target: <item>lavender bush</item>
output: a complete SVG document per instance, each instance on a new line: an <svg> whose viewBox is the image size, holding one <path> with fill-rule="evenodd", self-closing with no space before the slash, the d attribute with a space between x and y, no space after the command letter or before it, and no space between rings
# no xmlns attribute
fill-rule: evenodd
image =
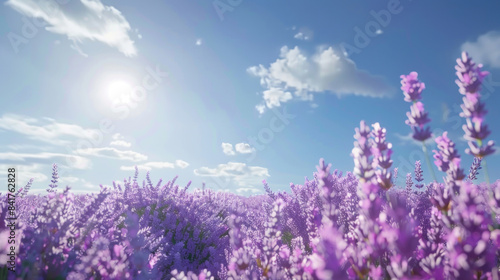
<svg viewBox="0 0 500 280"><path fill-rule="evenodd" d="M176 178L162 185L161 179L155 186L147 172L144 182L140 183L137 168L134 177L109 189L102 187L98 194L73 195L69 188L59 190L57 165L53 166L52 180L46 195L29 195L33 180L17 192L16 209L18 217L16 272L7 274L9 279L288 279L499 279L500 239L500 181L474 184L480 169L486 171L484 158L494 150L494 141L484 142L490 131L484 122L486 111L479 94L482 79L486 74L464 53L457 66L458 83L464 102L462 116L467 119L463 129L470 148L466 152L476 156L468 174L462 169L460 154L446 132L435 138L434 163L445 175L442 184L434 180L426 185L420 161L416 161L414 174L407 173L405 186L395 186L396 169L392 169L392 144L388 142L386 130L378 122L369 127L363 120L355 131L353 151L354 171L343 174L321 160L312 180L306 178L303 185L290 185L291 192L274 192L263 182L266 194L247 198L207 189L188 191L190 184L182 188L175 184ZM416 71L402 77L402 88L406 101L413 103L406 122L413 130L413 138L423 143L432 136L427 115L420 100L425 85L418 80ZM0 265L6 265L7 237L10 233L6 218L8 207L6 195L0 193Z"/></svg>

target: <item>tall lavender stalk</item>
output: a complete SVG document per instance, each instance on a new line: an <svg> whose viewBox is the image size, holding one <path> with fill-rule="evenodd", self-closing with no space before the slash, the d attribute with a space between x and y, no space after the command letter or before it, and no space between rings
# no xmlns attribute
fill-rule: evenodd
<svg viewBox="0 0 500 280"><path fill-rule="evenodd" d="M405 101L412 103L410 110L411 111L406 113L408 118L405 123L410 126L413 132L412 138L423 143L422 147L428 167L430 170L434 180L437 181L434 171L431 164L425 143L425 140L429 139L432 135L429 127L425 125L430 122L430 118L428 118L428 113L424 110L424 106L422 102L420 102L422 92L425 88L425 84L419 81L417 72L412 72L408 75L401 75L401 89L405 96Z"/></svg>
<svg viewBox="0 0 500 280"><path fill-rule="evenodd" d="M469 148L465 152L483 160L486 180L489 186L489 178L484 157L494 153L494 141L490 140L484 145L485 138L487 138L490 132L486 124L484 124L484 118L487 113L485 109L485 104L480 99L480 93L482 81L489 73L486 71L481 71L482 65L480 64L476 65L468 55L467 52L462 52L461 58L457 59L456 74L458 78L456 82L459 87L459 91L463 96L463 104L461 105L462 111L460 114L461 117L466 118L466 124L462 125L465 133L464 138L469 141Z"/></svg>

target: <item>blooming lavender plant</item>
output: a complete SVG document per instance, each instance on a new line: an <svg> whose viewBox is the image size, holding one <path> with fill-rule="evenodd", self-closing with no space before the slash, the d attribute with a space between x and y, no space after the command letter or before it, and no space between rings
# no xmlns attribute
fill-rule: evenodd
<svg viewBox="0 0 500 280"><path fill-rule="evenodd" d="M435 163L446 175L443 183L424 184L420 160L415 163L415 189L411 173L406 176L406 188L394 187L396 174L391 172L392 145L386 141L386 130L376 123L372 129L362 121L356 131L353 152L354 172L343 174L321 159L312 181L306 178L303 185L290 184L291 192L274 192L263 182L267 194L247 197L205 189L189 191L189 184L182 188L175 184L177 177L165 184L160 180L154 187L148 172L140 187L137 168L134 175L109 189L102 187L98 194L73 195L68 187L62 192L56 192L58 177L57 166L53 165L51 186L45 196L28 195L32 180L16 196L16 212L19 222L15 231L17 248L16 272L8 275L9 279L188 279L192 280L245 279L282 279L287 280L308 279L499 279L500 259L500 179L492 184L473 184L481 163L481 157L476 157L467 180L460 166L460 155L446 132L436 138ZM406 101L414 103L407 122L419 129L429 121L419 102L425 84L419 82L416 72L402 78ZM466 56L461 61L459 80L462 94L476 98L484 75ZM0 193L0 265L6 265L9 246L6 241L11 233L6 217L10 208L5 194ZM464 115L473 124L484 118L485 111L478 98L464 105ZM479 125L479 133L473 137L478 149L486 153L488 148L475 141L486 134Z"/></svg>
<svg viewBox="0 0 500 280"><path fill-rule="evenodd" d="M406 113L408 119L404 122L410 126L413 132L412 138L423 143L422 144L423 151L427 161L428 166L435 181L437 180L433 170L428 157L427 148L424 142L432 136L430 129L426 124L427 124L431 121L427 113L424 109L424 105L421 101L421 93L425 88L425 84L418 80L418 72L412 72L408 75L401 75L401 89L405 97L404 101L412 103L410 107L410 112Z"/></svg>
<svg viewBox="0 0 500 280"><path fill-rule="evenodd" d="M485 104L481 101L480 96L481 85L483 80L489 73L485 71L481 71L482 65L476 65L466 52L463 52L461 58L457 59L456 74L458 78L456 82L459 87L459 91L463 96L462 111L459 116L466 118L466 124L462 125L465 133L464 138L469 141L469 148L465 152L481 159L495 152L494 145L494 141L491 140L485 143L485 139L489 136L490 131L484 121L486 113ZM487 182L489 180L485 166L485 171ZM487 161L483 161L485 165Z"/></svg>

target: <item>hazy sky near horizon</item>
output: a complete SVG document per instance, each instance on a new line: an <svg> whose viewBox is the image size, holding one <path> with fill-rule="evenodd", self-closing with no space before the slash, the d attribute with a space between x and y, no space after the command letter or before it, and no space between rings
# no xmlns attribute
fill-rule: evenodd
<svg viewBox="0 0 500 280"><path fill-rule="evenodd" d="M447 130L462 156L462 167L467 173L473 158L464 152L467 145L462 128L465 120L459 116L462 97L458 91L454 66L462 51L466 51L489 72L482 91L488 112L486 122L492 132L488 139L500 143L500 7L500 1L349 1L324 1L310 2L294 0L257 1L241 0L189 1L169 0L141 2L136 1L64 0L8 0L0 7L0 81L2 85L2 101L0 105L0 161L1 179L6 177L8 167L17 167L21 186L34 177L33 191L43 191L50 183L53 163L59 164L60 188L69 184L75 192L97 192L100 184L107 186L134 175L134 166L138 166L141 183L148 170L154 183L162 177L164 184L178 174L181 187L192 179L192 187L200 187L203 181L209 188L247 195L263 193L262 180L267 180L272 190L289 190L289 183L302 184L305 176L312 178L321 157L343 172L353 170L352 150L354 130L363 119L370 124L378 122L388 130L387 140L393 144L393 166L399 168L399 183L412 170L415 160L422 160L426 182L431 180L420 144L413 141L405 121L409 108L400 89L400 75L416 71L426 86L422 100L432 120L430 124L435 137ZM500 155L499 151L487 159L491 180L500 179ZM436 149L435 142L428 140L429 150ZM439 179L445 175L434 167ZM481 170L479 180L485 180Z"/></svg>

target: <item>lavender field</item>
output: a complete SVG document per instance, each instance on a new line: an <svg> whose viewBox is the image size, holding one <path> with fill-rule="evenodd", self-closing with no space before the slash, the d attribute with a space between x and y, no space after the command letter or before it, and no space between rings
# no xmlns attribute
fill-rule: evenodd
<svg viewBox="0 0 500 280"><path fill-rule="evenodd" d="M98 194L73 194L70 188L58 185L58 167L54 163L51 183L45 194L30 194L31 181L13 194L2 192L0 199L0 264L5 267L1 274L8 279L353 279L500 279L500 183L497 170L487 170L484 163L495 151L494 142L488 139L491 129L500 130L498 123L486 124L487 108L494 108L481 100L481 84L488 74L464 52L456 61L457 95L462 95L462 112L464 137L470 147L464 151L458 150L446 131L432 140L432 123L423 105L433 102L415 71L401 77L401 97L410 104L406 122L415 140L421 142L428 158L431 154L440 174L429 174L431 159L427 163L415 162L413 172L399 175L397 166L393 166L392 144L386 139L387 131L380 123L368 124L362 120L354 135L355 140L351 155L354 161L353 171L341 172L321 159L313 176L302 185L291 184L287 191L274 192L263 180L264 195L245 196L203 188L176 185L176 178L167 182L152 182L149 172L141 174L137 168L133 177L109 187L102 187ZM11 259L9 236L15 237L16 249ZM463 162L460 157L465 154L473 155L473 162ZM10 227L12 210L17 218L14 230ZM396 184L397 176L404 177L405 184ZM479 176L486 176L484 183L478 183ZM11 266L15 267L15 272L7 270Z"/></svg>

